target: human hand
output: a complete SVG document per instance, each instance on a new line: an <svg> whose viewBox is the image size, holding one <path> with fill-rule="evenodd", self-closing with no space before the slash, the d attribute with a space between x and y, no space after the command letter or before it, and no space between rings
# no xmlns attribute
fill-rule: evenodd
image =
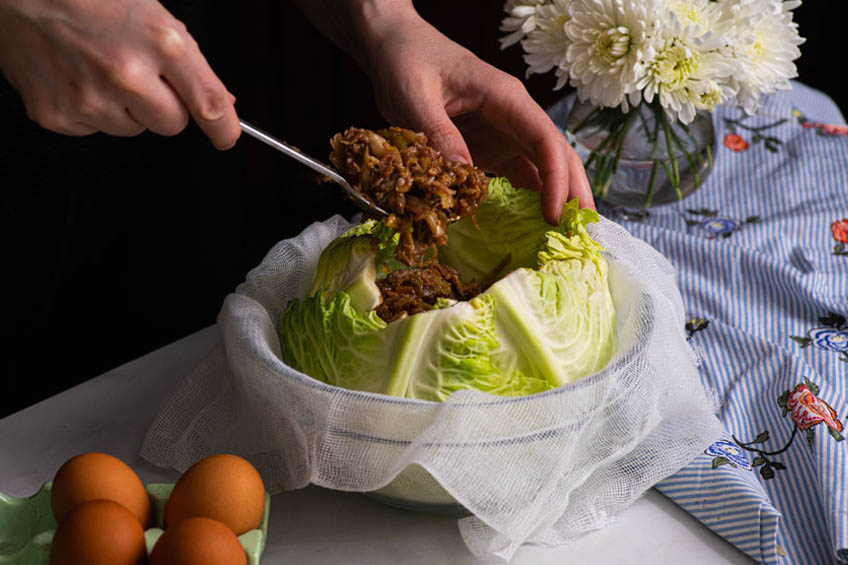
<svg viewBox="0 0 848 565"><path fill-rule="evenodd" d="M470 52L447 38L412 11L395 11L390 22L379 23L379 18L370 20L371 40L367 53L360 59L371 75L379 109L391 123L425 132L432 144L449 159L473 163L482 169L508 177L514 185L542 191L542 211L548 223L558 225L564 201L577 196L582 207L594 207L591 189L581 160L540 106L530 96L519 80L482 61Z"/></svg>
<svg viewBox="0 0 848 565"><path fill-rule="evenodd" d="M174 135L183 130L191 115L216 148L226 149L234 145L240 133L233 97L214 73L185 27L155 0L0 0L0 69L21 95L30 118L49 130L68 135L88 135L98 131L117 136L134 136L148 129L161 135Z"/></svg>

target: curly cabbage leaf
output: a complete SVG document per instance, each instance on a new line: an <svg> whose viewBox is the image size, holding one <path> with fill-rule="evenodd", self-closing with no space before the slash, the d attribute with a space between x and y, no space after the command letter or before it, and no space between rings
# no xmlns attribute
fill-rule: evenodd
<svg viewBox="0 0 848 565"><path fill-rule="evenodd" d="M338 238L322 253L309 298L291 301L283 316L280 335L286 362L304 373L335 386L431 401L442 401L458 390L474 389L502 396L524 396L557 387L598 371L606 365L615 351L615 312L607 281L607 265L600 245L589 236L585 225L599 218L593 210L579 209L575 200L565 205L560 226L552 229L541 217L539 193L513 189L505 179L492 179L489 199L480 206L475 222L470 217L451 225L448 246L439 249L439 260L456 268L464 278L484 278L508 256L508 274L470 301L440 300L433 309L386 324L373 310L380 300L376 279L389 271L406 266L394 264L392 254L397 238L376 222L363 223Z"/></svg>
<svg viewBox="0 0 848 565"><path fill-rule="evenodd" d="M598 221L598 213L590 209L580 209L576 198L565 204L559 227L553 228L541 215L541 196L539 192L513 188L506 178L494 178L489 185L489 197L480 206L475 216L465 218L449 225L447 246L439 248L439 261L455 268L463 277L480 280L487 275L508 257L504 270L508 271L516 268L536 266L538 252L546 240L546 234L553 229L564 234L581 228L585 233L585 224Z"/></svg>

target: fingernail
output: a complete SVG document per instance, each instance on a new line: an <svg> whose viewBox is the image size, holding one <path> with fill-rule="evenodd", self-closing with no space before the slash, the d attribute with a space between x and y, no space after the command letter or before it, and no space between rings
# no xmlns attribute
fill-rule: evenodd
<svg viewBox="0 0 848 565"><path fill-rule="evenodd" d="M459 154L456 154L449 157L447 157L447 160L463 164L467 164L470 165L471 163L469 159L463 155Z"/></svg>

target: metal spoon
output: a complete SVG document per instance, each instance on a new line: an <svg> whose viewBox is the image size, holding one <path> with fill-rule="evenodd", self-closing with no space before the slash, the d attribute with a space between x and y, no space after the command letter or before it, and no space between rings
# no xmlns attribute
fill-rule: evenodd
<svg viewBox="0 0 848 565"><path fill-rule="evenodd" d="M263 131L240 119L242 131L272 147L323 175L329 178L340 186L359 208L377 217L387 216L389 214L352 187L337 171L321 162L303 153L297 149L277 139Z"/></svg>

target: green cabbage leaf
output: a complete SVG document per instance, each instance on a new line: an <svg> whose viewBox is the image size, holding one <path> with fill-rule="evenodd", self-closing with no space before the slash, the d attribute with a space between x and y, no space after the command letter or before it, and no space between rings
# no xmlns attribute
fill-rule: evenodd
<svg viewBox="0 0 848 565"><path fill-rule="evenodd" d="M450 226L448 245L439 249L438 260L457 269L463 279L483 280L499 265L506 274L471 301L440 300L433 309L386 324L373 310L381 300L376 281L390 271L405 267L392 258L398 237L374 220L358 225L335 240L322 253L308 298L291 301L282 317L280 336L285 361L291 366L328 384L351 389L440 402L459 390L473 389L503 396L522 396L549 390L598 371L606 365L615 351L615 311L607 280L607 264L600 245L587 233L586 224L599 219L595 211L578 208L576 199L565 205L560 226L553 228L541 218L539 193L515 189L504 179L492 179L489 199L482 203L475 218L466 218Z"/></svg>

